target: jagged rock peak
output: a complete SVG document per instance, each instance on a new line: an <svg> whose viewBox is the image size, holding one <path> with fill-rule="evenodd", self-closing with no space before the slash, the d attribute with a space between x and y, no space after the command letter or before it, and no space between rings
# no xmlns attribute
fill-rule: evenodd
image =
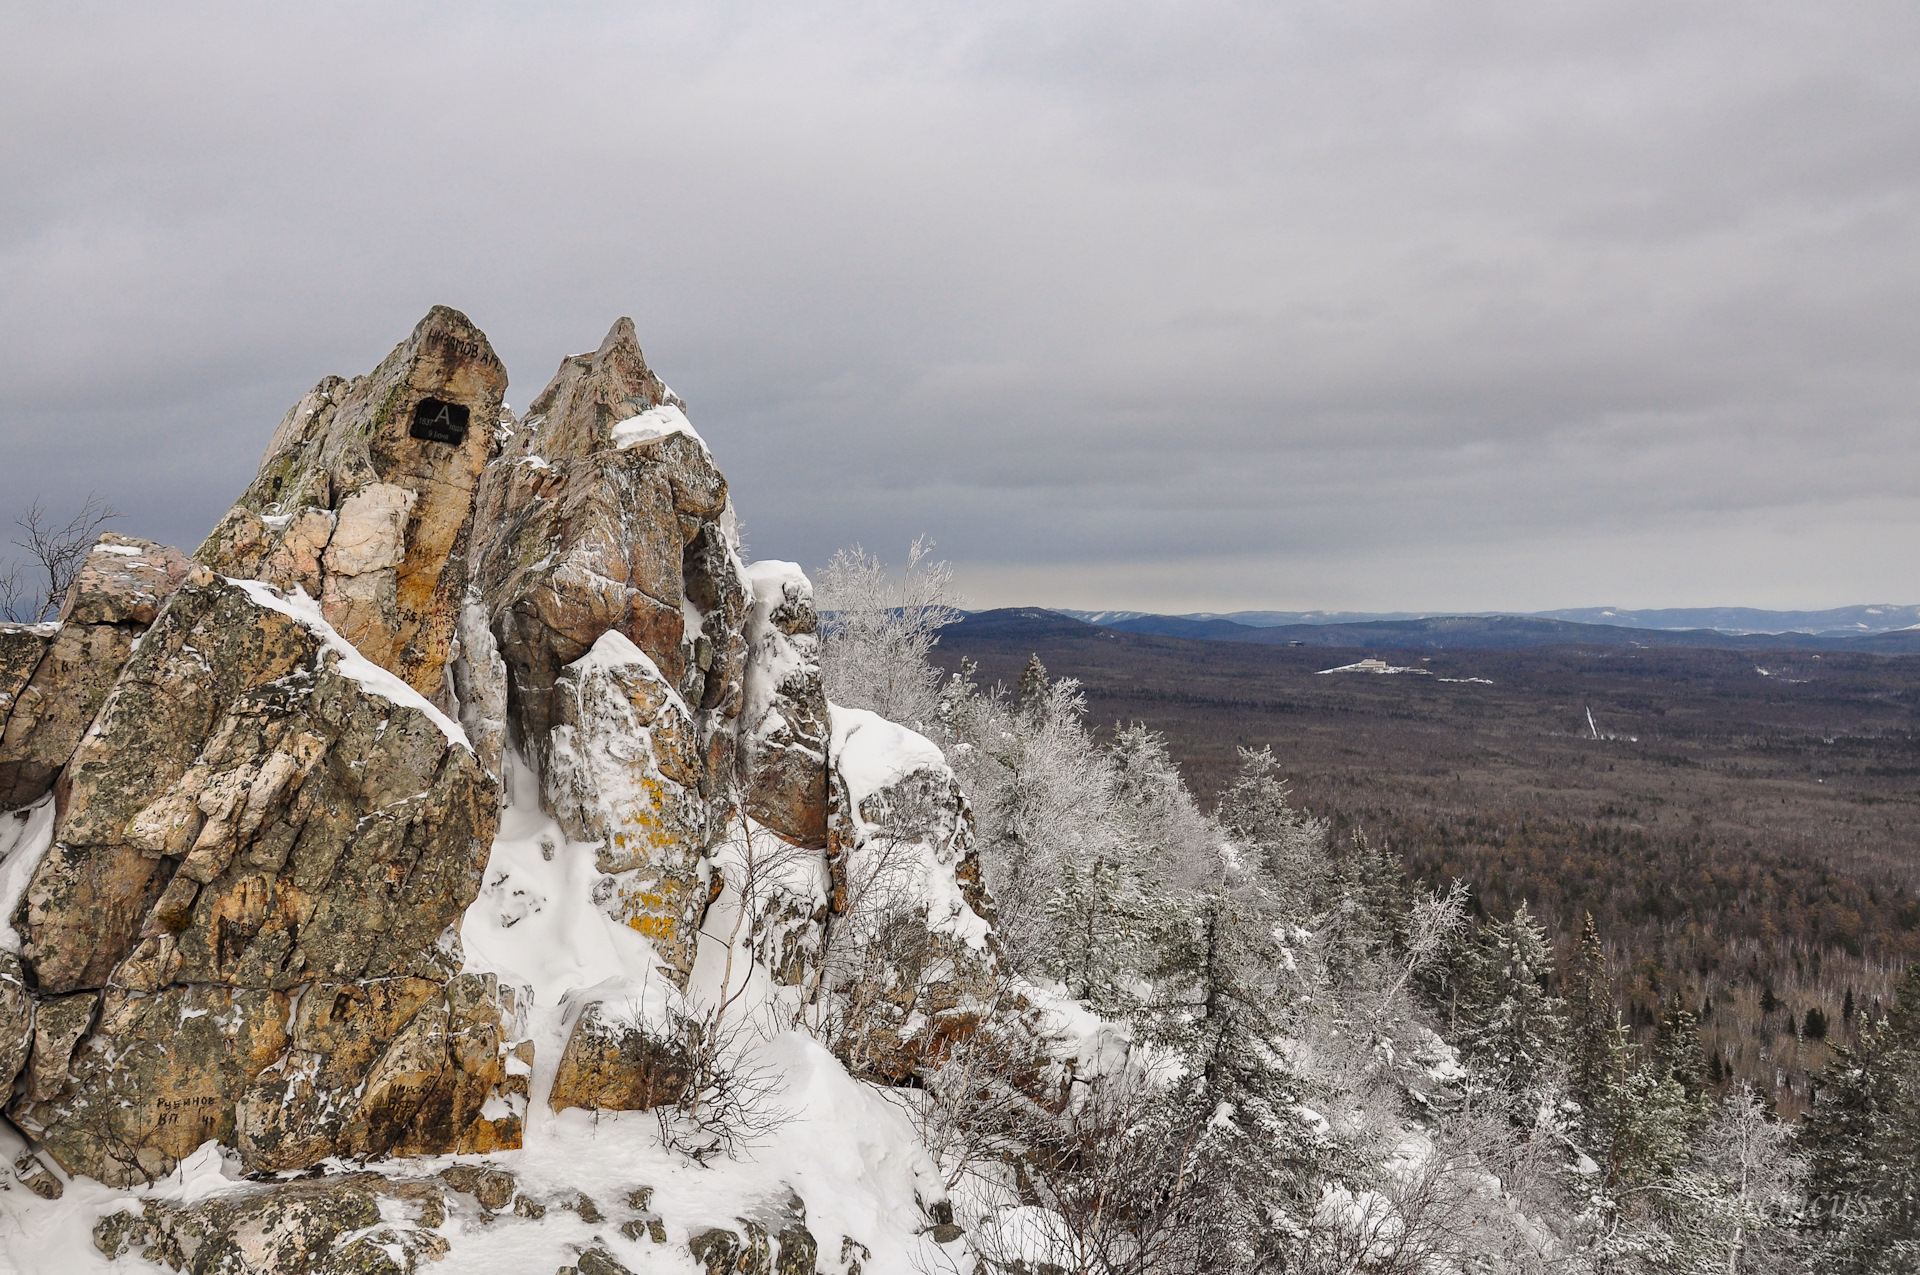
<svg viewBox="0 0 1920 1275"><path fill-rule="evenodd" d="M427 696L439 694L467 580L467 556L478 478L495 449L508 375L484 334L461 312L436 305L373 372L350 381L326 377L290 411L275 433L254 481L194 556L223 575L258 579L318 598L328 622L370 659Z"/></svg>
<svg viewBox="0 0 1920 1275"><path fill-rule="evenodd" d="M542 455L581 456L611 443L614 424L664 405L685 413L685 405L646 364L631 318L623 316L614 323L596 351L565 357L550 383L528 408L528 424L536 428Z"/></svg>
<svg viewBox="0 0 1920 1275"><path fill-rule="evenodd" d="M507 715L515 742L541 763L557 713L552 697L561 669L584 656L604 634L618 631L653 662L663 678L702 719L702 745L716 739L715 723L738 715L746 590L733 554L727 484L678 400L646 365L629 319L621 319L595 352L566 359L481 481L475 579L493 636L509 670Z"/></svg>

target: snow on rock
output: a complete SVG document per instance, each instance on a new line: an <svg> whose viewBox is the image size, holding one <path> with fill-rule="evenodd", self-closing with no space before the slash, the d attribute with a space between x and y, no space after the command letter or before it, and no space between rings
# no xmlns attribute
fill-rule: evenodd
<svg viewBox="0 0 1920 1275"><path fill-rule="evenodd" d="M868 798L896 784L917 771L937 771L950 774L940 748L920 734L869 711L831 706L834 771L846 794L857 830L864 832L873 829L860 812Z"/></svg>
<svg viewBox="0 0 1920 1275"><path fill-rule="evenodd" d="M953 937L977 952L985 948L991 927L972 904L985 898L979 891L971 811L939 748L924 736L869 711L831 706L831 761L834 801L830 817L842 821L835 853L851 881L881 881L889 892L907 891L932 932Z"/></svg>
<svg viewBox="0 0 1920 1275"><path fill-rule="evenodd" d="M747 654L742 732L748 770L747 810L752 819L800 845L819 850L826 846L828 710L820 673L818 624L810 582L796 564L769 560L745 568L751 601L746 624Z"/></svg>
<svg viewBox="0 0 1920 1275"><path fill-rule="evenodd" d="M21 937L13 927L14 914L33 874L51 847L55 823L55 804L53 795L49 794L29 806L0 816L0 950L17 955L21 952Z"/></svg>
<svg viewBox="0 0 1920 1275"><path fill-rule="evenodd" d="M973 813L934 743L871 712L830 706L832 726L829 774L828 856L833 895L828 939L844 956L833 990L857 1006L878 1073L902 1081L940 1057L949 1041L974 1029L994 995L995 958L974 845Z"/></svg>
<svg viewBox="0 0 1920 1275"><path fill-rule="evenodd" d="M1088 1082L1122 1074L1136 1058L1137 1047L1125 1024L1106 1019L1069 994L1062 984L1014 980L1013 989L1033 1010L1035 1035L1047 1045L1049 1054L1062 1071L1063 1079Z"/></svg>
<svg viewBox="0 0 1920 1275"><path fill-rule="evenodd" d="M328 623L319 604L297 585L291 595L261 581L231 578L226 582L243 589L258 606L292 617L319 637L322 644L321 661L336 657L335 670L372 693L423 713L441 732L449 743L473 751L464 729L421 694L392 673L369 660Z"/></svg>
<svg viewBox="0 0 1920 1275"><path fill-rule="evenodd" d="M550 736L543 785L547 805L572 840L596 845L594 862L603 879L594 887L609 914L650 939L663 959L663 968L682 986L693 961L699 912L705 900L702 856L707 838L707 807L701 794L703 762L693 715L652 659L621 633L609 630L556 680L553 697L555 723Z"/></svg>
<svg viewBox="0 0 1920 1275"><path fill-rule="evenodd" d="M613 425L611 440L615 450L624 451L644 443L672 435L683 435L699 445L703 453L711 455L705 442L691 424L681 407L669 401Z"/></svg>
<svg viewBox="0 0 1920 1275"><path fill-rule="evenodd" d="M543 1013L586 988L668 987L659 953L640 930L610 915L593 897L604 876L596 863L600 844L569 841L559 822L539 807L536 785L521 759L509 752L506 765L513 774L514 799L503 808L479 894L465 912L459 929L466 970L495 974L504 983L528 987L536 1012Z"/></svg>
<svg viewBox="0 0 1920 1275"><path fill-rule="evenodd" d="M663 961L646 937L593 902L598 844L569 841L559 823L539 808L525 761L509 753L510 783L518 797L504 809L480 897L468 909L460 931L468 969L527 989L522 998L533 1059L523 1149L488 1158L516 1175L521 1194L549 1205L539 1221L503 1213L481 1230L470 1216L454 1213L443 1228L459 1270L487 1275L568 1263L596 1235L615 1258L636 1272L690 1272L689 1241L715 1227L741 1229L745 1218L767 1227L798 1195L824 1271L840 1271L843 1245L871 1271L972 1268L962 1244L936 1245L919 1202L945 1198L942 1182L901 1100L855 1079L810 1036L790 1029L796 993L775 983L738 926L744 848L722 841L714 850L715 871L728 885L709 909L687 993L661 972ZM662 1036L672 1011L709 1011L723 1001L740 1028L735 1064L774 1079L774 1089L738 1155L697 1164L662 1145L655 1113L553 1104L563 1060L583 1021ZM766 830L748 824L760 852L787 856L757 865L760 873L788 874L787 889L824 894L824 871ZM650 1188L648 1208L661 1222L667 1243L657 1246L643 1228L621 1231L622 1203L641 1187ZM557 1203L585 1194L609 1220L595 1227Z"/></svg>

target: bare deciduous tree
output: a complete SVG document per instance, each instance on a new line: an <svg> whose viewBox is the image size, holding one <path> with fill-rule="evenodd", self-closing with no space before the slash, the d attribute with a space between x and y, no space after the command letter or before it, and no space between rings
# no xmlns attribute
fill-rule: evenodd
<svg viewBox="0 0 1920 1275"><path fill-rule="evenodd" d="M80 509L64 522L48 512L44 499L37 497L16 523L24 534L12 542L29 553L31 565L16 564L0 577L0 607L9 618L40 621L51 611L57 611L94 541L100 525L122 515L94 492L89 494Z"/></svg>

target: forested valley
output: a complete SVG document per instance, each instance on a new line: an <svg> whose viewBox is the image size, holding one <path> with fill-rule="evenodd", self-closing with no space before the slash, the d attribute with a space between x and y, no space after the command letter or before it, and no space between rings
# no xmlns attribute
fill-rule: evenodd
<svg viewBox="0 0 1920 1275"><path fill-rule="evenodd" d="M1908 863L1913 695L1901 660L1792 670L1802 703L1746 657L1707 652L1382 653L1404 676L1332 675L1339 651L1224 651L1216 644L1112 634L1040 611L944 620L924 649L948 676L920 706L974 794L1010 966L1131 1027L1138 1042L1205 1039L1215 1053L1181 1066L1196 1091L1231 1078L1258 1093L1209 1094L1244 1162L1199 1177L1238 1199L1293 1256L1192 1269L1910 1272L1920 1260L1920 975L1903 975L1917 920ZM855 557L822 581L828 612L847 624L847 573ZM1481 1173L1502 1203L1462 1187L1457 1172ZM1358 1233L1368 1237L1342 1263L1323 1256ZM927 613L894 597L887 625ZM1138 1155L1136 1124L1106 1135ZM1199 1119L1183 1148L1216 1132ZM1727 689L1740 671L1762 690ZM1300 1140L1301 1110L1320 1135Z"/></svg>

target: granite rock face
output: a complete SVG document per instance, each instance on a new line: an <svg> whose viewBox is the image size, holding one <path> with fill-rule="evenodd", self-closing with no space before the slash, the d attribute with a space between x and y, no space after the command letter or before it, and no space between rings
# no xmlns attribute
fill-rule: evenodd
<svg viewBox="0 0 1920 1275"><path fill-rule="evenodd" d="M176 549L110 533L101 536L78 570L63 604L57 629L48 634L43 626L0 626L0 810L26 805L47 792L73 753L129 657L135 640L154 620L162 604L188 575L191 563Z"/></svg>
<svg viewBox="0 0 1920 1275"><path fill-rule="evenodd" d="M458 311L436 306L372 373L351 380L328 376L293 407L275 433L255 480L194 556L222 575L260 580L318 599L328 622L366 657L428 697L440 696L467 580L477 482L495 448L507 376L485 335Z"/></svg>
<svg viewBox="0 0 1920 1275"><path fill-rule="evenodd" d="M161 612L68 768L66 807L26 892L24 959L41 997L29 1088L9 1112L68 1169L122 1185L166 1172L208 1136L237 1147L250 1167L301 1168L326 1155L433 1149L518 1137L476 1115L503 1074L498 989L453 981L459 958L443 941L477 891L496 820L495 788L435 710L401 683L367 664L321 621L263 585L230 583L201 568ZM283 1117L306 1101L333 1112L288 1141ZM281 1124L257 1114L269 1100L283 1115Z"/></svg>
<svg viewBox="0 0 1920 1275"><path fill-rule="evenodd" d="M15 1079L26 1065L34 1033L35 1004L24 980L19 959L10 953L0 952L0 1092L10 1093Z"/></svg>
<svg viewBox="0 0 1920 1275"><path fill-rule="evenodd" d="M479 500L485 541L478 551L477 583L499 651L509 670L508 715L511 738L544 765L546 740L559 717L553 690L562 670L586 654L604 633L617 632L645 654L700 721L701 740L727 739L724 728L740 711L746 591L732 547L726 482L684 416L684 406L646 365L630 320L621 319L594 352L565 359L483 479Z"/></svg>
<svg viewBox="0 0 1920 1275"><path fill-rule="evenodd" d="M4 733L6 725L18 696L27 686L47 650L57 626L0 623L0 733Z"/></svg>
<svg viewBox="0 0 1920 1275"><path fill-rule="evenodd" d="M701 868L707 841L707 806L701 795L705 764L692 714L652 660L618 632L609 630L556 680L552 700L556 719L550 737L545 790L553 812L571 841L596 844L596 867L602 875L599 903L611 916L647 936L665 963L662 970L683 989L693 966L699 918L706 900Z"/></svg>
<svg viewBox="0 0 1920 1275"><path fill-rule="evenodd" d="M115 985L146 993L175 982L285 988L318 978L378 978L446 969L433 947L475 893L495 819L492 789L465 745L450 738L433 709L400 686L369 685L356 678L349 651L262 586L235 585L206 573L179 592L104 705L98 726L74 756L54 846L28 888L26 957L44 994Z"/></svg>

